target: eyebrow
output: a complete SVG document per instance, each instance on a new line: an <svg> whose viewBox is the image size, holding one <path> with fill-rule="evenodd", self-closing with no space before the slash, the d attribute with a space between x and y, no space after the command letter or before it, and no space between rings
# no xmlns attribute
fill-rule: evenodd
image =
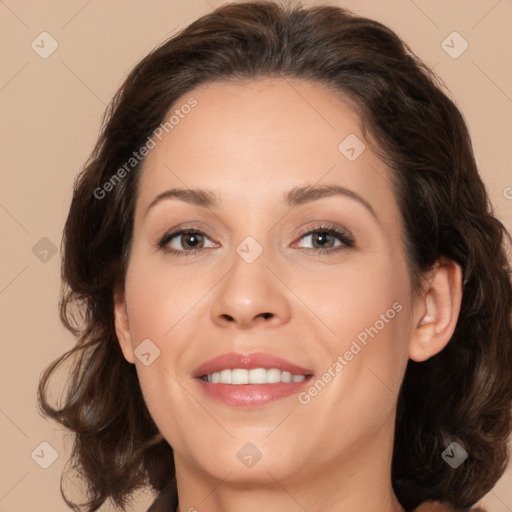
<svg viewBox="0 0 512 512"><path fill-rule="evenodd" d="M328 185L312 186L296 186L288 192L284 194L284 201L290 208L328 197L339 196L344 196L355 200L364 206L372 215L379 222L378 216L370 203L354 191L338 185ZM192 205L210 209L218 207L219 201L216 195L213 191L204 189L190 189L174 188L165 191L155 197L145 211L144 216L146 216L151 208L160 202L167 199L178 199Z"/></svg>

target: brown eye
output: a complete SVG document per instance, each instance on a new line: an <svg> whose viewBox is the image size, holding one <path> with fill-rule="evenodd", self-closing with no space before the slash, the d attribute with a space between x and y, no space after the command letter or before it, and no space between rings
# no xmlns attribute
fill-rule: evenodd
<svg viewBox="0 0 512 512"><path fill-rule="evenodd" d="M165 235L158 244L160 248L172 254L179 255L187 255L202 251L205 247L205 241L209 238L203 233L194 229L184 229Z"/></svg>
<svg viewBox="0 0 512 512"><path fill-rule="evenodd" d="M181 237L181 244L183 248L192 248L192 249L200 247L204 242L204 236L200 234L196 233L185 233L178 236Z"/></svg>
<svg viewBox="0 0 512 512"><path fill-rule="evenodd" d="M354 243L354 239L349 235L331 227L319 227L309 231L301 236L301 240L305 240L309 239L313 247L306 247L300 246L306 249L321 253L327 253L353 247ZM340 242L336 245L336 241Z"/></svg>

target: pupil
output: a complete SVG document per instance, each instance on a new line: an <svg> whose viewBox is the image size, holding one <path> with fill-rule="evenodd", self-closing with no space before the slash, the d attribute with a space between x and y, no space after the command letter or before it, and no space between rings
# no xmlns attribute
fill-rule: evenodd
<svg viewBox="0 0 512 512"><path fill-rule="evenodd" d="M183 245L187 246L196 247L198 242L198 238L196 237L201 236L195 233L188 233L190 234L185 234L185 238L187 241L188 242L185 244ZM195 244L193 241L191 245L189 241L190 239L192 239L190 238L195 239Z"/></svg>
<svg viewBox="0 0 512 512"><path fill-rule="evenodd" d="M325 247L327 241L326 238L332 236L328 233L317 233L317 239L324 240L322 241L324 242L320 241L320 245L321 247Z"/></svg>

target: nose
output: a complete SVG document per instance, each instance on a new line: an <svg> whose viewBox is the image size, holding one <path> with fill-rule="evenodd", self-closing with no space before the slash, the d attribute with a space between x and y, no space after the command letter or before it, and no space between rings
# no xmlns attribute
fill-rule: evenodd
<svg viewBox="0 0 512 512"><path fill-rule="evenodd" d="M268 267L264 256L265 252L251 264L245 261L236 253L233 259L233 265L231 269L214 289L214 296L212 297L211 316L214 323L225 328L249 329L259 326L276 327L290 321L290 304L286 294L287 288L279 278L276 271Z"/></svg>

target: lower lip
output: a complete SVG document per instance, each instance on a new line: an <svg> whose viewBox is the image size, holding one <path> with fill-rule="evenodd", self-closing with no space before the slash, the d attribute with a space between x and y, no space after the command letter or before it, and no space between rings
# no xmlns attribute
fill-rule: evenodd
<svg viewBox="0 0 512 512"><path fill-rule="evenodd" d="M248 384L236 385L216 383L217 384L210 383L199 378L197 379L204 393L213 399L224 404L239 407L254 407L263 406L277 401L298 393L304 386L308 385L312 377L310 376L301 382L293 383L253 384Z"/></svg>

